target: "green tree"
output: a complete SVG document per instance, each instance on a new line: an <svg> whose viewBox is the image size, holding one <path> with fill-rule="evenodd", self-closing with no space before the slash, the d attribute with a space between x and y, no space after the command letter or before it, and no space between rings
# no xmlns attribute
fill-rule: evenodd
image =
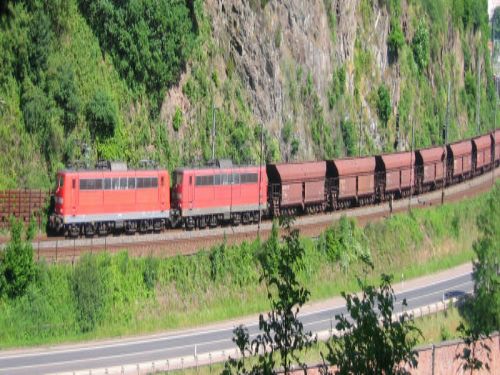
<svg viewBox="0 0 500 375"><path fill-rule="evenodd" d="M430 57L429 31L425 21L421 19L417 27L414 37L412 41L412 46L414 58L421 73L426 69L429 63Z"/></svg>
<svg viewBox="0 0 500 375"><path fill-rule="evenodd" d="M477 258L473 264L474 294L474 307L476 311L474 315L474 325L483 332L487 334L500 327L500 219L500 186L498 183L492 191L487 203L481 214L478 216L477 225L481 235L480 239L475 242L473 248L475 254Z"/></svg>
<svg viewBox="0 0 500 375"><path fill-rule="evenodd" d="M497 184L491 193L486 205L477 219L477 225L481 235L479 239L474 243L473 249L477 258L473 263L474 297L466 303L464 308L465 322L460 324L458 330L466 345L463 351L455 356L463 361L463 368L472 372L484 367L489 370L489 365L478 359L477 352L484 351L489 359L490 349L485 341L493 331L498 329L500 325L500 252L500 210L500 184Z"/></svg>
<svg viewBox="0 0 500 375"><path fill-rule="evenodd" d="M298 318L299 309L309 300L310 292L302 286L298 280L297 275L303 268L304 249L299 237L299 231L291 228L292 221L286 218L282 223L287 233L280 244L278 226L274 223L271 235L264 247L264 251L260 254L259 259L262 269L260 281L266 283L267 295L271 305L271 310L265 318L261 313L259 317L259 328L261 332L255 339L250 342L248 331L245 327L240 326L235 329L233 340L238 347L242 355L240 360L229 359L222 374L276 374L275 368L277 363L276 355L279 354L280 363L284 370L284 374L289 374L293 363L298 363L303 369L307 368L306 364L302 363L298 357L297 353L308 349L316 341L311 332L305 332L302 322ZM258 363L247 369L246 357L259 355ZM263 350L264 354L258 354Z"/></svg>
<svg viewBox="0 0 500 375"><path fill-rule="evenodd" d="M394 311L395 295L391 285L391 277L383 274L380 287L376 288L359 281L362 292L362 296L342 294L346 301L347 308L350 318L343 314L334 316L337 321L336 328L341 335L335 335L327 344L328 348L327 361L338 368L336 374L393 374L404 373L404 366L409 365L416 368L418 353L414 350L420 331L414 324L412 319L406 314L402 314L397 318L393 318ZM403 300L404 308L407 300Z"/></svg>
<svg viewBox="0 0 500 375"><path fill-rule="evenodd" d="M10 298L14 298L22 296L34 278L35 274L35 266L33 256L33 249L31 243L35 234L35 224L32 220L25 233L25 239L22 238L23 226L22 221L14 218L11 218L11 238L4 251L0 255L0 295L5 294Z"/></svg>
<svg viewBox="0 0 500 375"><path fill-rule="evenodd" d="M112 98L104 91L98 90L86 108L86 119L90 129L91 134L94 139L105 139L113 136L118 122L117 110Z"/></svg>
<svg viewBox="0 0 500 375"><path fill-rule="evenodd" d="M26 79L23 83L22 87L21 104L25 128L29 133L36 134L43 138L43 134L47 132L50 127L52 105L48 97L43 90L33 84L30 79Z"/></svg>
<svg viewBox="0 0 500 375"><path fill-rule="evenodd" d="M50 90L56 102L63 112L62 119L65 131L68 132L72 130L76 125L78 121L78 115L81 105L77 92L74 72L70 64L65 64L58 67L53 77L51 77L49 84Z"/></svg>
<svg viewBox="0 0 500 375"><path fill-rule="evenodd" d="M377 108L377 111L379 118L386 127L388 121L391 114L391 103L390 94L388 89L386 85L383 84L379 86L377 93L377 100L376 104Z"/></svg>
<svg viewBox="0 0 500 375"><path fill-rule="evenodd" d="M111 55L115 66L122 77L136 93L149 92L156 106L163 99L162 90L176 82L185 66L194 44L197 28L196 15L193 7L189 7L187 1L177 0L157 1L153 0L131 1L124 1L112 0L108 1L78 0L79 6L82 13L97 36L103 49Z"/></svg>

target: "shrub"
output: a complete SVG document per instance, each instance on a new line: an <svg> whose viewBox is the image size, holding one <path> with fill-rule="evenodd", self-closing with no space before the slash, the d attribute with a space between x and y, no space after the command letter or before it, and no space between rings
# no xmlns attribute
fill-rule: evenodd
<svg viewBox="0 0 500 375"><path fill-rule="evenodd" d="M397 59L400 50L405 42L404 36L399 21L399 19L391 18L390 25L390 30L389 35L387 40L389 52L393 58Z"/></svg>
<svg viewBox="0 0 500 375"><path fill-rule="evenodd" d="M72 130L76 126L78 119L78 114L81 106L80 99L78 96L77 91L74 72L71 66L67 64L58 67L54 76L49 84L54 98L58 105L63 111L63 115L62 117L64 128L67 132Z"/></svg>
<svg viewBox="0 0 500 375"><path fill-rule="evenodd" d="M341 122L341 127L344 144L347 152L347 156L353 156L356 152L356 138L355 125L350 119L346 119Z"/></svg>
<svg viewBox="0 0 500 375"><path fill-rule="evenodd" d="M173 117L172 122L173 129L177 132L180 128L182 124L183 120L183 117L181 109L178 107L177 106Z"/></svg>
<svg viewBox="0 0 500 375"><path fill-rule="evenodd" d="M377 107L377 111L379 118L385 126L386 126L390 116L391 112L391 103L390 94L388 88L383 84L378 88L377 97L377 101L376 105Z"/></svg>
<svg viewBox="0 0 500 375"><path fill-rule="evenodd" d="M34 237L35 230L34 221L31 222L25 233L25 240L22 239L23 225L21 221L14 218L11 221L11 240L7 245L3 254L0 253L0 296L5 293L10 298L16 298L23 295L30 284L33 280L35 275L35 266L33 258L33 250L31 242Z"/></svg>
<svg viewBox="0 0 500 375"><path fill-rule="evenodd" d="M72 281L72 289L76 307L77 321L82 332L87 332L92 331L101 320L103 316L105 301L105 283L103 271L99 265L96 257L88 253L81 257L74 270Z"/></svg>
<svg viewBox="0 0 500 375"><path fill-rule="evenodd" d="M105 91L99 90L95 93L93 98L87 106L86 113L86 119L88 123L92 137L95 139L105 139L113 136L118 122L117 111L112 99Z"/></svg>
<svg viewBox="0 0 500 375"><path fill-rule="evenodd" d="M421 73L426 69L429 62L430 54L429 35L429 31L426 24L424 20L420 20L412 42L412 46L414 58Z"/></svg>
<svg viewBox="0 0 500 375"><path fill-rule="evenodd" d="M319 243L320 251L322 247L330 261L339 263L343 271L347 271L351 263L360 260L371 265L371 254L368 246L366 237L353 219L349 219L343 216L336 225L326 230L323 237Z"/></svg>

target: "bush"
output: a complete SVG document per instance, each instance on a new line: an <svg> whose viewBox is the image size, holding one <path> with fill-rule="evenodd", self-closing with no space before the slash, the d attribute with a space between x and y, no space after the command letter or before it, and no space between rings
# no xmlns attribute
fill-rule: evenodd
<svg viewBox="0 0 500 375"><path fill-rule="evenodd" d="M357 225L355 221L342 216L338 223L326 230L319 243L319 250L324 250L327 256L330 261L339 263L343 271L347 271L351 263L360 260L371 265L371 255L366 238L363 232Z"/></svg>
<svg viewBox="0 0 500 375"><path fill-rule="evenodd" d="M173 117L172 122L173 129L177 132L180 128L182 124L183 120L183 117L182 112L179 107L176 107L176 109Z"/></svg>
<svg viewBox="0 0 500 375"><path fill-rule="evenodd" d="M54 75L49 82L51 92L55 100L63 112L62 121L66 132L71 131L76 126L81 105L77 92L74 72L71 66L67 64L65 64L58 67Z"/></svg>
<svg viewBox="0 0 500 375"><path fill-rule="evenodd" d="M377 101L376 105L377 107L377 111L379 118L385 126L386 126L390 116L392 108L391 107L391 103L390 94L388 88L383 84L378 88L377 97Z"/></svg>
<svg viewBox="0 0 500 375"><path fill-rule="evenodd" d="M405 42L404 36L398 19L391 18L390 25L390 30L389 35L387 41L388 45L389 53L394 59L397 59L400 50L403 46Z"/></svg>
<svg viewBox="0 0 500 375"><path fill-rule="evenodd" d="M105 139L113 136L118 122L118 119L116 109L112 99L109 94L101 90L99 90L95 93L93 98L87 106L86 113L86 118L91 134L94 139Z"/></svg>
<svg viewBox="0 0 500 375"><path fill-rule="evenodd" d="M341 122L341 127L344 144L347 152L347 156L353 156L356 152L356 145L357 141L356 138L355 125L350 119L346 119Z"/></svg>
<svg viewBox="0 0 500 375"><path fill-rule="evenodd" d="M87 332L92 331L101 320L103 316L106 292L105 287L105 283L103 271L97 261L97 257L85 253L80 259L75 268L72 280L72 289L76 307L77 321L82 332Z"/></svg>
<svg viewBox="0 0 500 375"><path fill-rule="evenodd" d="M22 296L34 278L35 274L35 266L33 258L33 250L31 242L34 237L35 229L34 222L32 221L26 231L24 242L22 239L23 225L21 221L14 218L11 221L11 240L7 245L3 254L0 252L0 298L4 293L10 298L16 298Z"/></svg>
<svg viewBox="0 0 500 375"><path fill-rule="evenodd" d="M346 83L346 72L343 66L334 72L332 76L332 81L328 93L328 98L329 108L332 110L335 104L342 95L344 95Z"/></svg>
<svg viewBox="0 0 500 375"><path fill-rule="evenodd" d="M426 24L424 20L420 20L412 42L412 46L414 58L416 63L419 68L421 74L427 67L429 62L430 56L429 31Z"/></svg>

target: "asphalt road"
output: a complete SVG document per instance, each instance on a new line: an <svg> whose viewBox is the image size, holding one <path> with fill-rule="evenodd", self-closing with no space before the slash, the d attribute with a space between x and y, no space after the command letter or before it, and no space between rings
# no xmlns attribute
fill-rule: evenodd
<svg viewBox="0 0 500 375"><path fill-rule="evenodd" d="M169 359L225 350L234 348L232 341L232 329L240 322L230 322L213 329L196 329L190 330L185 333L175 334L170 333L145 337L111 341L89 343L81 345L0 352L0 374L7 374L11 375L53 373L68 372L157 361L164 362ZM468 272L459 276L455 276L397 294L397 312L401 311L401 301L406 298L408 304L407 309L412 309L428 305L471 292L473 288L472 275ZM334 316L345 312L345 306L334 306L313 311L309 311L301 316L305 329L314 332L326 331L335 323ZM247 326L251 336L256 334L258 326L255 318L255 322Z"/></svg>

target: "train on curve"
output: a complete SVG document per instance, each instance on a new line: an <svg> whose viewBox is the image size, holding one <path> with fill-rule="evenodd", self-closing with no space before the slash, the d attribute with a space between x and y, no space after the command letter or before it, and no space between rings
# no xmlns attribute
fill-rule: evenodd
<svg viewBox="0 0 500 375"><path fill-rule="evenodd" d="M164 169L128 169L124 163L107 163L93 170L83 169L66 169L58 172L53 211L49 218L49 230L72 237L101 235L124 232L128 233L158 231L168 228L182 227L188 229L255 223L262 217L269 218L285 215L310 214L372 204L419 194L463 181L497 167L500 163L500 129L477 137L445 145L421 149L411 152L400 152L373 156L298 163L268 164L264 166L235 166L229 161L220 160L206 167L192 168L179 168L174 171L172 187L169 172Z"/></svg>

